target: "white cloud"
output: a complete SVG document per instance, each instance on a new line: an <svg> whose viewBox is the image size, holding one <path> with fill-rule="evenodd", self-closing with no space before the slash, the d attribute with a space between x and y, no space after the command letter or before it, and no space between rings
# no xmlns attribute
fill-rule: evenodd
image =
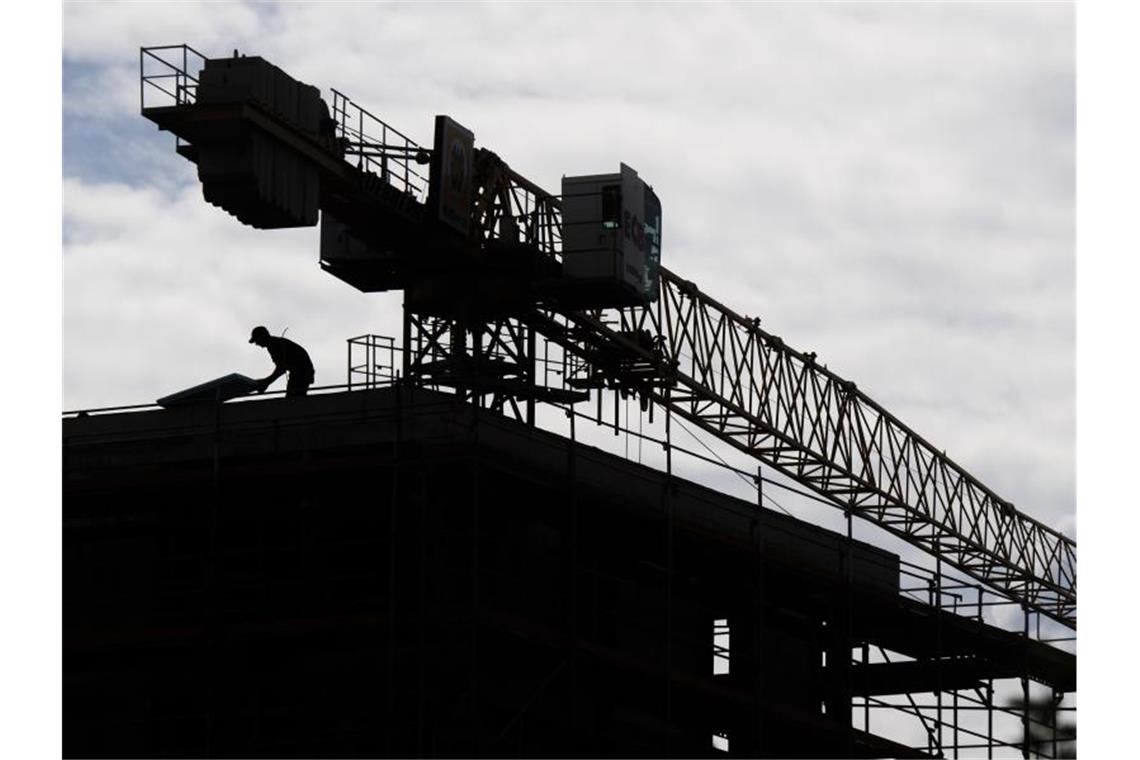
<svg viewBox="0 0 1140 760"><path fill-rule="evenodd" d="M143 46L178 44L195 40L245 39L259 33L260 18L255 3L156 3L104 2L70 2L64 4L64 59L96 63L121 62L125 55L131 61L137 60L139 48ZM207 54L217 51L201 51Z"/></svg>
<svg viewBox="0 0 1140 760"><path fill-rule="evenodd" d="M344 382L345 338L382 326L395 333L396 315L386 321L378 312L386 308L398 316L398 304L390 297L364 296L321 272L317 263L316 230L308 229L265 233L242 227L225 213L203 202L199 188L191 187L172 199L154 190L67 180L64 185L65 227L69 232L64 265L65 405L69 408L145 402L233 370L256 377L267 375L272 367L264 350L246 343L252 326L265 323L275 334L289 326L289 335L310 349L318 370L318 385Z"/></svg>

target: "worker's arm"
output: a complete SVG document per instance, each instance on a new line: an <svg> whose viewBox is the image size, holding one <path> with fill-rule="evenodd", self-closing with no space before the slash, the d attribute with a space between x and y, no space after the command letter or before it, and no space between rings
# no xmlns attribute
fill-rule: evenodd
<svg viewBox="0 0 1140 760"><path fill-rule="evenodd" d="M259 381L257 391L262 394L268 387L272 383L286 372L287 370L280 365L275 365L274 371L267 377Z"/></svg>

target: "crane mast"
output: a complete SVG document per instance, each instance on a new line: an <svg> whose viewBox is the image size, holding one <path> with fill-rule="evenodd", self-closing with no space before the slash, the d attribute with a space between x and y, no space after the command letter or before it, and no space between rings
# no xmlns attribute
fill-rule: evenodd
<svg viewBox="0 0 1140 760"><path fill-rule="evenodd" d="M140 50L141 114L178 137L177 152L197 163L205 197L253 227L314 226L320 209L322 269L363 291L405 291L404 377L442 384L533 421L535 402L573 403L587 399L589 388L616 387L659 406L804 485L846 513L863 518L1069 628L1076 628L1076 542L1019 511L848 381L700 290L699 286L659 265L661 241L660 201L629 166L615 174L565 178L558 197L518 174L493 152L474 146L474 134L447 116L437 116L433 148L418 145L334 89L331 111L315 91L259 58L208 59L184 45ZM583 369L565 389L541 388L535 382L536 335L578 358ZM153 89L166 98L159 106L147 101Z"/></svg>

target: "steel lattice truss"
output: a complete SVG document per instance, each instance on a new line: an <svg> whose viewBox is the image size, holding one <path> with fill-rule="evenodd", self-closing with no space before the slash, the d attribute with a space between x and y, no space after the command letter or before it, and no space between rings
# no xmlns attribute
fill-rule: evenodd
<svg viewBox="0 0 1140 760"><path fill-rule="evenodd" d="M621 367L604 364L618 346L626 356L639 354L658 368L652 379L643 374L623 380L678 415L807 486L837 506L866 519L1067 626L1076 627L1076 542L1018 511L843 378L815 363L814 355L799 353L759 327L759 321L744 318L705 295L693 284L661 268L661 298L651 306L592 312L543 312L534 325L549 338L597 365L604 373L621 373ZM636 336L648 334L655 338L651 351Z"/></svg>
<svg viewBox="0 0 1140 760"><path fill-rule="evenodd" d="M557 199L514 171L495 154L487 149L476 149L474 160L474 169L476 193L473 201L472 218L475 231L482 240L497 239L515 242L522 240L552 258L561 245L560 203Z"/></svg>
<svg viewBox="0 0 1140 760"><path fill-rule="evenodd" d="M534 416L534 383L534 332L518 320L502 319L489 322L463 323L455 320L411 313L405 313L405 356L404 375L413 383L424 386L453 388L465 398L498 412L513 415L516 419L530 421Z"/></svg>

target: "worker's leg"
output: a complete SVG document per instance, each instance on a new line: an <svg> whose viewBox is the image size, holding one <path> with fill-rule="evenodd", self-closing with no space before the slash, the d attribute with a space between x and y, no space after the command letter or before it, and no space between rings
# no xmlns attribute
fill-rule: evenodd
<svg viewBox="0 0 1140 760"><path fill-rule="evenodd" d="M291 372L290 374L286 389L286 397L297 397L306 396L311 380L302 376L295 377Z"/></svg>

